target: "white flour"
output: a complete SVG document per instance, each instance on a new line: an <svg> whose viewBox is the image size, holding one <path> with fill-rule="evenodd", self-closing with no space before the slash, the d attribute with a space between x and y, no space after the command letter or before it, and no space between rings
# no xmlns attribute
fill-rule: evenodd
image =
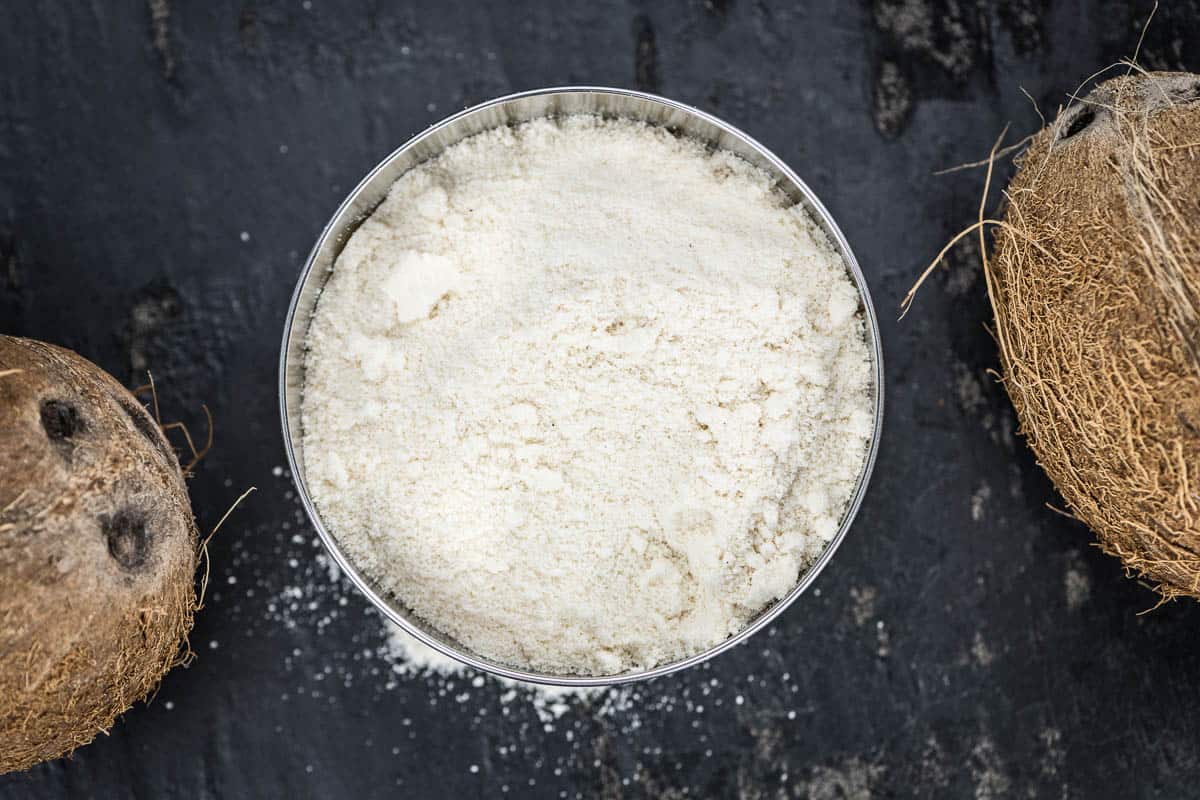
<svg viewBox="0 0 1200 800"><path fill-rule="evenodd" d="M552 673L608 674L688 656L723 640L787 591L835 533L864 460L872 423L870 365L858 295L840 258L803 210L781 207L765 175L735 157L646 126L576 116L559 123L540 121L475 136L400 178L383 204L349 240L322 295L309 334L303 421L306 476L322 518L360 569L431 624L483 656Z"/></svg>
<svg viewBox="0 0 1200 800"><path fill-rule="evenodd" d="M430 676L471 678L477 687L483 685L486 679L458 661L442 654L411 636L398 626L391 623L385 623L387 632L387 656L402 671ZM544 722L561 717L569 709L571 700L587 700L595 698L604 693L605 689L601 688L561 686L520 682L492 675L491 679L498 682L508 690L501 697L502 702L510 702L515 696L512 692L521 692L528 696L537 714Z"/></svg>

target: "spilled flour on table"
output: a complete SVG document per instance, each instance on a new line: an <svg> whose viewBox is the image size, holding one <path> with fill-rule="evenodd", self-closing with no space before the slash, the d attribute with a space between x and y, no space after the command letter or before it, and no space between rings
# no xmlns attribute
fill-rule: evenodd
<svg viewBox="0 0 1200 800"><path fill-rule="evenodd" d="M385 621L387 640L385 654L397 673L431 676L469 678L472 687L481 688L490 680L508 688L499 698L505 705L521 698L528 699L543 722L558 719L570 709L573 702L588 702L610 691L607 687L578 687L535 684L511 680L497 676L486 676L426 645L410 635L398 626Z"/></svg>

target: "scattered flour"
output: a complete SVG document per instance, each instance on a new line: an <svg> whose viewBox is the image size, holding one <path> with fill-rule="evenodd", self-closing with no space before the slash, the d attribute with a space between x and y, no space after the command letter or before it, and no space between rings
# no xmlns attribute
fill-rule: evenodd
<svg viewBox="0 0 1200 800"><path fill-rule="evenodd" d="M387 623L387 644L388 656L399 672L429 675L462 677L474 675L474 680L482 687L484 680L493 680L510 690L500 697L502 702L511 702L518 692L528 695L539 717L545 722L559 718L569 710L572 701L586 701L597 697L609 690L605 688L562 686L526 683L493 676L486 679L458 661L443 654L419 641L394 624Z"/></svg>
<svg viewBox="0 0 1200 800"><path fill-rule="evenodd" d="M303 421L306 476L323 519L361 570L433 626L484 657L557 674L610 674L690 655L721 641L786 592L834 535L862 466L872 425L870 363L857 292L840 258L803 210L781 206L765 174L729 154L635 123L574 117L499 129L471 138L403 176L348 242L321 296L309 334Z"/></svg>
<svg viewBox="0 0 1200 800"><path fill-rule="evenodd" d="M426 645L408 634L399 626L386 622L387 640L389 654L402 671L409 672L442 675L461 675L468 668L460 662Z"/></svg>

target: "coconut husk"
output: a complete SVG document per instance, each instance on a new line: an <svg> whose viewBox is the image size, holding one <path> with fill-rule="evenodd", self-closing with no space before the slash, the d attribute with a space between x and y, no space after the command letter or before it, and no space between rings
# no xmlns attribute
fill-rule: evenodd
<svg viewBox="0 0 1200 800"><path fill-rule="evenodd" d="M188 657L187 637L196 605L194 581L198 562L198 538L179 463L158 424L126 389L92 363L65 349L31 340L0 336L0 567L0 774L68 753L110 727L119 714L154 690L164 673Z"/></svg>
<svg viewBox="0 0 1200 800"><path fill-rule="evenodd" d="M1184 73L1138 73L1107 81L1064 111L1032 139L1007 190L1003 220L993 223L994 251L984 264L1005 384L1028 444L1074 514L1096 532L1101 548L1120 558L1129 570L1152 581L1166 599L1180 594L1200 597L1200 102L1200 76Z"/></svg>

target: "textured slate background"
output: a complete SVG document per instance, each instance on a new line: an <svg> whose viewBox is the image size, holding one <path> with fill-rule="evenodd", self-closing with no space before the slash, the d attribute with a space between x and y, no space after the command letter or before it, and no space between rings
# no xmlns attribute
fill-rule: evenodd
<svg viewBox="0 0 1200 800"><path fill-rule="evenodd" d="M916 796L1177 797L1193 794L1200 776L1200 643L1195 605L1179 602L1140 616L1156 599L1091 546L1088 531L1045 507L1057 498L1018 437L1008 401L985 372L996 365L981 282L969 243L926 288L911 316L898 325L894 309L913 277L948 237L973 217L983 175L974 170L935 178L932 170L983 157L1006 121L1021 135L1039 124L1032 100L1050 115L1091 72L1133 52L1149 3L929 0L517 4L335 2L67 2L8 8L0 32L0 330L72 346L132 385L153 368L168 412L200 427L202 401L217 414L217 446L190 486L197 516L206 529L246 485L260 489L213 542L213 591L194 631L195 666L169 674L158 695L73 758L0 779L0 798L343 796L706 796L855 798ZM757 137L794 166L831 208L856 250L881 311L890 399L877 473L858 522L830 568L770 632L699 670L572 708L551 724L489 680L478 686L391 674L380 622L351 589L330 579L290 491L277 427L275 366L281 319L304 255L336 204L372 165L416 131L465 105L522 88L585 82L651 89L719 114ZM1181 69L1200 41L1196 2L1160 9L1141 53L1145 66Z"/></svg>

